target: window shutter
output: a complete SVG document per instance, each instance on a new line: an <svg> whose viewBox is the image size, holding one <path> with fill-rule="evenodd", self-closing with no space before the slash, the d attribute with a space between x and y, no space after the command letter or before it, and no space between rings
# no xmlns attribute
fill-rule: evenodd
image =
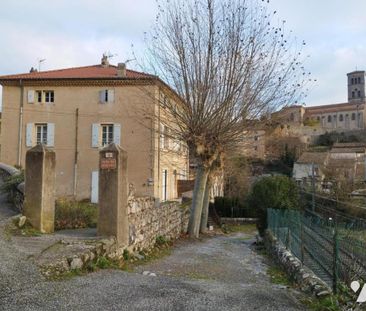
<svg viewBox="0 0 366 311"><path fill-rule="evenodd" d="M47 146L50 147L54 147L54 138L55 128L55 124L53 123L47 123Z"/></svg>
<svg viewBox="0 0 366 311"><path fill-rule="evenodd" d="M122 144L121 143L121 125L119 124L114 124L113 129L113 135L114 143L118 145Z"/></svg>
<svg viewBox="0 0 366 311"><path fill-rule="evenodd" d="M100 125L98 124L92 124L92 147L98 147L100 146L99 137L99 131Z"/></svg>
<svg viewBox="0 0 366 311"><path fill-rule="evenodd" d="M113 103L114 101L114 90L108 90L108 102L109 102Z"/></svg>
<svg viewBox="0 0 366 311"><path fill-rule="evenodd" d="M33 145L33 134L34 124L32 123L28 123L26 127L26 146L28 147L32 147Z"/></svg>
<svg viewBox="0 0 366 311"><path fill-rule="evenodd" d="M103 90L99 92L99 99L100 103L105 103L105 94L106 90Z"/></svg>
<svg viewBox="0 0 366 311"><path fill-rule="evenodd" d="M28 103L34 103L35 99L35 91L33 90L28 90Z"/></svg>

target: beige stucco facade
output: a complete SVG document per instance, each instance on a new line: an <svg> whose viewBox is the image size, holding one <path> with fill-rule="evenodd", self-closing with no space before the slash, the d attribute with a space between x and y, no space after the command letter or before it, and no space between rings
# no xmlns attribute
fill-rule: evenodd
<svg viewBox="0 0 366 311"><path fill-rule="evenodd" d="M162 187L166 187L166 200L177 198L176 179L186 178L182 172L188 172L188 155L186 151L170 149L160 143L161 136L159 132L159 103L157 99L162 89L157 83L122 80L95 79L91 80L44 80L3 82L3 105L1 143L1 161L9 165L19 164L24 167L26 151L30 149L30 140L34 146L37 142L37 131L34 127L38 124L52 125L53 137L52 148L56 154L56 193L58 197L74 196L78 199L90 199L92 192L92 174L97 175L100 155L103 125L113 125L119 132L119 144L128 152L128 181L133 184L137 195L149 195L162 199ZM37 98L37 91L53 91L54 101L50 103L29 102L29 96L34 90ZM112 90L114 97L112 102L100 103L100 91ZM167 175L163 184L162 177L163 173ZM98 146L94 143L97 138L99 142Z"/></svg>

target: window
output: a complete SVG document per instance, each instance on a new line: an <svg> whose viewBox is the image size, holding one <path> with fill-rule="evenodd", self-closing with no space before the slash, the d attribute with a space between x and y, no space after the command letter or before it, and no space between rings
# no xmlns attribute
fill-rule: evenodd
<svg viewBox="0 0 366 311"><path fill-rule="evenodd" d="M45 97L45 103L53 103L54 101L54 91L44 91Z"/></svg>
<svg viewBox="0 0 366 311"><path fill-rule="evenodd" d="M108 89L100 91L99 96L100 103L109 103L114 102L114 90L109 90Z"/></svg>
<svg viewBox="0 0 366 311"><path fill-rule="evenodd" d="M361 91L358 91L358 96L360 99L361 95Z"/></svg>
<svg viewBox="0 0 366 311"><path fill-rule="evenodd" d="M361 84L361 78L359 76L357 79L357 83L360 84Z"/></svg>
<svg viewBox="0 0 366 311"><path fill-rule="evenodd" d="M47 124L36 124L36 143L38 144L42 144L47 145Z"/></svg>
<svg viewBox="0 0 366 311"><path fill-rule="evenodd" d="M42 103L42 91L36 91L36 95L37 103Z"/></svg>
<svg viewBox="0 0 366 311"><path fill-rule="evenodd" d="M254 136L254 141L258 141L258 136Z"/></svg>
<svg viewBox="0 0 366 311"><path fill-rule="evenodd" d="M356 120L356 114L354 113L352 113L351 118L353 121Z"/></svg>
<svg viewBox="0 0 366 311"><path fill-rule="evenodd" d="M331 117L329 114L327 118L328 123L331 123L332 122Z"/></svg>
<svg viewBox="0 0 366 311"><path fill-rule="evenodd" d="M103 147L112 143L119 145L121 144L121 125L116 123L110 123L106 124L92 124L92 147L95 148Z"/></svg>
<svg viewBox="0 0 366 311"><path fill-rule="evenodd" d="M356 92L352 91L352 98L355 98L355 93Z"/></svg>
<svg viewBox="0 0 366 311"><path fill-rule="evenodd" d="M340 114L339 117L339 121L342 122L343 120L343 114Z"/></svg>
<svg viewBox="0 0 366 311"><path fill-rule="evenodd" d="M351 78L351 83L353 86L354 82L354 78Z"/></svg>
<svg viewBox="0 0 366 311"><path fill-rule="evenodd" d="M317 117L317 121L320 121L320 117L318 115Z"/></svg>
<svg viewBox="0 0 366 311"><path fill-rule="evenodd" d="M113 124L103 124L105 125L101 125L102 129L102 146L106 146L114 142L114 128Z"/></svg>
<svg viewBox="0 0 366 311"><path fill-rule="evenodd" d="M28 147L32 147L38 144L43 144L49 147L53 147L54 145L54 137L55 127L54 123L28 123L26 126L26 146Z"/></svg>
<svg viewBox="0 0 366 311"><path fill-rule="evenodd" d="M54 99L55 95L54 96L54 91L50 90L28 90L28 102L29 104L36 103L40 103L38 104L45 103L54 103Z"/></svg>
<svg viewBox="0 0 366 311"><path fill-rule="evenodd" d="M168 149L169 147L169 128L166 126L162 124L160 124L160 148L163 149Z"/></svg>

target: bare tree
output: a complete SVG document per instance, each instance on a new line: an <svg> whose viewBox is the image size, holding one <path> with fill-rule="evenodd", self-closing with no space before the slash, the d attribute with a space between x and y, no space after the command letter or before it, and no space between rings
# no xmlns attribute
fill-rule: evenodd
<svg viewBox="0 0 366 311"><path fill-rule="evenodd" d="M301 62L302 56L301 49L293 50L292 42L284 29L285 21L281 22L279 26L271 26L274 12L270 13L262 1L247 0L158 0L159 11L151 38L148 42L149 52L148 60L151 69L175 91L181 100L178 106L172 102L164 102L164 109L168 111L176 125L170 134L178 139L186 142L197 163L197 170L189 228L189 235L197 238L199 234L205 190L211 168L217 160L222 164L222 157L236 147L237 143L241 142L249 120L257 119L283 105L295 102L301 97L304 85L309 78Z"/></svg>

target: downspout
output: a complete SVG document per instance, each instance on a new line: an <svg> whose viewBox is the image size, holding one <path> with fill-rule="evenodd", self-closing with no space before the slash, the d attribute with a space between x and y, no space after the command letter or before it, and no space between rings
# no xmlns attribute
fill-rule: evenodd
<svg viewBox="0 0 366 311"><path fill-rule="evenodd" d="M79 125L78 127L79 117L79 108L77 108L75 114L75 147L74 166L74 176L73 193L74 199L76 199L77 187L78 168L78 131Z"/></svg>
<svg viewBox="0 0 366 311"><path fill-rule="evenodd" d="M160 184L161 186L160 178L161 174L160 169L160 165L161 149L160 151L161 145L161 135L160 116L160 100L161 96L160 92L161 92L159 89L158 98L158 196L160 199L161 193Z"/></svg>
<svg viewBox="0 0 366 311"><path fill-rule="evenodd" d="M20 108L19 117L18 134L19 132L18 139L18 154L17 165L20 166L21 166L22 148L22 142L23 122L23 109L24 93L24 89L23 82L20 78L19 82L20 92L21 90L20 99Z"/></svg>

